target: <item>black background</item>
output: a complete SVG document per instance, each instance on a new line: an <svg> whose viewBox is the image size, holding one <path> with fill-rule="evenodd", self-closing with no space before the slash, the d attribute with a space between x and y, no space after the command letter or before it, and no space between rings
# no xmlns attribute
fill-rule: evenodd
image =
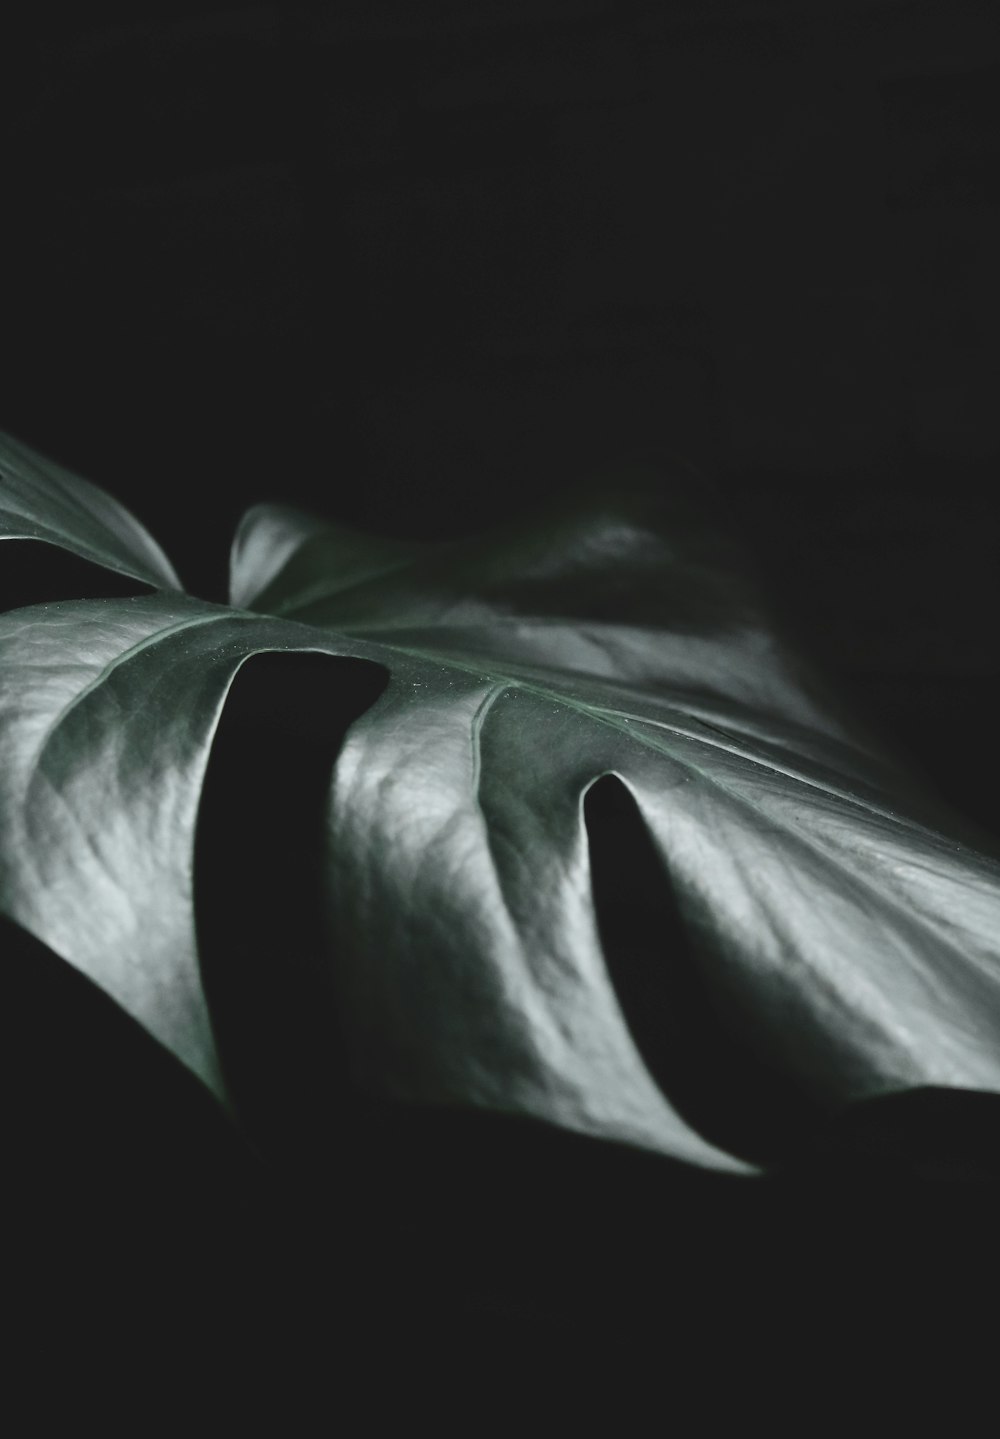
<svg viewBox="0 0 1000 1439"><path fill-rule="evenodd" d="M472 0L462 4L351 0L338 4L219 7L165 1L143 5L81 3L69 15L41 2L0 22L4 66L0 310L0 424L118 495L153 530L195 592L222 599L229 539L238 515L255 500L278 499L392 533L462 534L640 453L683 458L710 476L778 603L858 702L943 793L996 837L1000 781L995 748L1000 430L1000 13L994 3L751 3L603 3L599 0ZM62 1154L81 1122L77 1112L50 1146Z"/></svg>

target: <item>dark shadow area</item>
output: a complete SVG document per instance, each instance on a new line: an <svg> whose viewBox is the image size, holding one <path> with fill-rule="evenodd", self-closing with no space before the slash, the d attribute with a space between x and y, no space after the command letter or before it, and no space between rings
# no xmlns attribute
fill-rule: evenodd
<svg viewBox="0 0 1000 1439"><path fill-rule="evenodd" d="M320 1146L336 1145L335 1119L346 1081L338 1025L323 908L325 840L331 773L349 727L376 699L387 683L386 672L369 662L318 654L266 653L246 661L234 681L215 738L201 800L196 840L195 901L202 972L220 1050L242 1121L269 1154L295 1165L316 1163L312 1152L324 1125L332 1131Z"/></svg>
<svg viewBox="0 0 1000 1439"><path fill-rule="evenodd" d="M341 1172L294 1194L294 1242L306 1259L303 1267L362 1322L377 1324L366 1340L384 1354L442 1365L464 1345L489 1346L482 1357L495 1368L504 1356L554 1355L596 1342L604 1356L631 1345L663 1345L657 1365L730 1364L762 1365L780 1393L796 1363L816 1364L829 1382L848 1383L850 1366L867 1353L883 1364L926 1343L936 1352L976 1328L976 1294L1000 1278L993 1232L1000 1189L982 1157L997 1146L999 1111L955 1095L950 1111L969 1131L970 1170L956 1183L926 1168L926 1135L918 1116L913 1128L889 1100L875 1119L847 1117L832 1139L777 1177L745 1180L687 1167L648 1153L504 1115L376 1104L354 1095L339 1154Z"/></svg>
<svg viewBox="0 0 1000 1439"><path fill-rule="evenodd" d="M7 1138L32 1157L30 1170L50 1173L57 1164L64 1170L60 1204L66 1201L65 1221L71 1222L73 1205L86 1201L86 1190L98 1184L105 1165L120 1176L129 1171L137 1193L144 1187L189 1188L190 1176L201 1169L208 1189L222 1177L253 1168L250 1155L200 1083L88 979L15 923L0 917L5 985L2 1050L6 1068ZM135 1196L121 1195L122 1214L136 1209ZM40 1129L32 1123L41 1114L48 1122Z"/></svg>
<svg viewBox="0 0 1000 1439"><path fill-rule="evenodd" d="M131 577L111 571L49 543L26 540L4 540L0 546L0 612L56 601L107 598L118 599L150 593L153 587Z"/></svg>
<svg viewBox="0 0 1000 1439"><path fill-rule="evenodd" d="M917 1092L855 1106L818 1136L808 1155L777 1179L737 1180L530 1121L492 1114L382 1104L346 1090L321 1113L315 1096L291 1092L315 1053L285 1079L289 1134L314 1152L313 1164L258 1163L201 1087L90 983L16 926L4 923L3 1132L5 1170L5 1313L16 1329L16 1345L48 1355L88 1359L114 1391L129 1372L181 1392L201 1375L239 1412L294 1372L286 1402L338 1403L362 1377L376 1373L387 1388L414 1367L435 1382L453 1384L456 1356L469 1352L516 1386L532 1362L549 1363L595 1343L606 1359L645 1343L655 1350L655 1372L678 1376L677 1365L755 1365L779 1394L791 1364L808 1363L842 1386L865 1355L880 1365L975 1330L979 1298L1000 1278L994 1237L1000 1144L1000 1099L950 1091ZM316 1019L299 1012L297 1030L335 1069L328 1010Z"/></svg>
<svg viewBox="0 0 1000 1439"><path fill-rule="evenodd" d="M591 786L585 801L592 887L606 964L630 1031L645 1064L673 1107L708 1141L740 1157L760 1163L783 1160L800 1150L824 1120L824 1111L797 1090L793 1081L762 1063L722 1013L704 978L698 938L685 922L668 874L629 790L610 775Z"/></svg>
<svg viewBox="0 0 1000 1439"><path fill-rule="evenodd" d="M816 1138L809 1155L803 1157L802 1173L817 1166L874 1182L895 1176L897 1180L957 1192L968 1186L1000 1184L1000 1095L988 1092L927 1086L854 1103L837 1116Z"/></svg>
<svg viewBox="0 0 1000 1439"><path fill-rule="evenodd" d="M2 1039L3 1283L4 1326L17 1349L38 1354L119 1356L127 1363L130 1342L149 1359L168 1332L191 1348L232 1336L257 1294L276 1291L277 1266L256 1237L274 1225L265 1172L202 1085L92 983L19 926L0 919L3 976Z"/></svg>

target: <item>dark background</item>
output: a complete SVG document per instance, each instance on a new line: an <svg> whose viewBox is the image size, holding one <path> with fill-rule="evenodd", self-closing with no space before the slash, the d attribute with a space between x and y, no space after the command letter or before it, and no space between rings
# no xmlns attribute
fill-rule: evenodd
<svg viewBox="0 0 1000 1439"><path fill-rule="evenodd" d="M4 67L0 305L0 424L118 495L147 523L195 591L221 599L229 540L238 515L255 500L278 499L393 533L459 535L640 452L682 457L705 472L806 642L917 767L994 836L1000 831L1000 771L995 756L1000 426L1000 12L994 0L658 3L587 0L345 0L335 5L78 4L70 17L44 2L0 23ZM61 1078L40 1112L64 1109L48 1149L93 1174L129 1133L146 1135L144 1195L220 1151L212 1120L148 1120L151 1091L138 1082L126 1115L112 1062L70 1113ZM248 1192L234 1160L204 1222L219 1247L228 1195ZM65 1017L47 1045L86 1070L88 1047ZM488 1138L477 1153L495 1181L508 1149ZM495 1253L496 1314L515 1303ZM559 1152L563 1189L577 1171Z"/></svg>

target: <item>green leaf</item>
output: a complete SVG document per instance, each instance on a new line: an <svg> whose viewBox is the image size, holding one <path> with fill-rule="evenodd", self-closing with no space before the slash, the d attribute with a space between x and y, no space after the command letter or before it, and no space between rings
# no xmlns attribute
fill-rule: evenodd
<svg viewBox="0 0 1000 1439"><path fill-rule="evenodd" d="M6 434L0 433L0 539L29 540L53 545L87 561L156 588L181 589L180 582L164 553L133 516L103 491Z"/></svg>
<svg viewBox="0 0 1000 1439"><path fill-rule="evenodd" d="M856 1099L927 1085L1000 1089L1000 865L841 716L823 686L776 636L729 542L696 513L683 492L654 506L622 477L617 498L468 542L427 545L368 539L288 510L259 506L241 525L231 569L237 610L163 593L120 601L65 602L14 611L0 619L0 903L6 912L101 986L225 1099L227 1084L199 962L192 878L199 803L220 714L239 668L256 653L314 651L328 656L346 688L363 660L389 676L381 696L349 727L329 784L325 882L331 1028L338 1013L355 1084L380 1099L508 1112L657 1151L689 1163L749 1174L767 1157L726 1127L725 1109L784 1092L830 1112ZM29 503L65 547L84 553L82 540L24 468ZM722 1078L716 1113L698 1106L713 1073ZM280 747L260 763L282 765Z"/></svg>

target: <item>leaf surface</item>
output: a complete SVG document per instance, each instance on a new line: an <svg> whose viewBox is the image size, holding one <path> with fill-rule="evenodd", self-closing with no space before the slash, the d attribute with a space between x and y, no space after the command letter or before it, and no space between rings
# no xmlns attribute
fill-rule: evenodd
<svg viewBox="0 0 1000 1439"><path fill-rule="evenodd" d="M134 517L105 492L0 431L0 538L39 541L67 551L82 559L157 588L181 589L180 581L161 549Z"/></svg>

